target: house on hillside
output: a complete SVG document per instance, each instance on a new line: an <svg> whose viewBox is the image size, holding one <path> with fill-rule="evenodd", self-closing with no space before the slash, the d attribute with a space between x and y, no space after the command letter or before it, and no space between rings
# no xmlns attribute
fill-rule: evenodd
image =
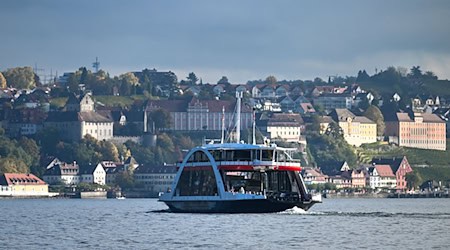
<svg viewBox="0 0 450 250"><path fill-rule="evenodd" d="M44 128L51 127L56 128L59 132L62 138L68 140L77 141L83 139L88 134L98 140L107 140L113 138L113 121L108 118L101 115L94 110L94 102L90 94L86 94L79 97L72 95L69 98L65 106L65 111L61 111L49 112L48 116L44 124Z"/></svg>
<svg viewBox="0 0 450 250"><path fill-rule="evenodd" d="M272 140L282 140L290 142L299 142L300 140L301 131L304 130L305 126L302 118L299 114L289 113L262 113L257 121L257 126L263 134L268 138Z"/></svg>
<svg viewBox="0 0 450 250"><path fill-rule="evenodd" d="M357 116L353 114L353 113L346 109L334 109L330 115L333 120L338 123L338 124L342 130L344 138L350 145L359 146L366 143L373 143L377 141L377 128L376 123L366 117L362 116Z"/></svg>
<svg viewBox="0 0 450 250"><path fill-rule="evenodd" d="M235 124L234 119L234 113L236 105L236 101L214 100L201 100L194 98L190 100L153 100L148 102L145 111L149 114L152 110L161 109L168 111L171 117L171 121L170 128L159 128L164 129L178 131L222 131L222 116L224 119L226 129L230 128L229 126ZM251 108L245 105L242 105L241 114L241 130L251 127L253 119L253 112Z"/></svg>
<svg viewBox="0 0 450 250"><path fill-rule="evenodd" d="M438 115L418 112L412 113L397 113L391 117L387 117L385 122L386 126L385 133L388 136L392 136L399 146L415 148L438 150L446 150L446 123Z"/></svg>

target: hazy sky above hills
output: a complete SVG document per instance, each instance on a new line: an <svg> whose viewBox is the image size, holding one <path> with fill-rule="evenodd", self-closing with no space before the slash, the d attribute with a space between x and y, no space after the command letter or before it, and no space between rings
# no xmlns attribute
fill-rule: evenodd
<svg viewBox="0 0 450 250"><path fill-rule="evenodd" d="M419 64L423 70L433 71L439 78L450 79L450 1L383 0L371 1L310 1L288 0L279 1L249 0L216 1L208 0L185 1L181 0L137 1L84 0L80 1L20 0L2 0L0 4L0 72L11 67L30 65L45 69L45 73L73 71L82 66L92 69L92 63L98 56L101 68L115 75L131 71L139 71L145 68L155 68L162 71L170 70L176 73L179 79L184 79L192 71L205 82L215 83L225 74L232 83L244 83L248 80L263 79L272 74L279 79L312 79L317 76L326 79L328 75L356 75L359 69L366 69L371 76L376 68L383 69L389 66L402 66L408 68Z"/></svg>

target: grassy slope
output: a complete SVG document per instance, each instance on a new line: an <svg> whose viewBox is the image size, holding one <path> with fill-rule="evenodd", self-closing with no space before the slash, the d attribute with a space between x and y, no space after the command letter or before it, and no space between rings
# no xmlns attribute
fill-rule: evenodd
<svg viewBox="0 0 450 250"><path fill-rule="evenodd" d="M429 150L398 147L380 143L376 143L364 146L364 148L357 148L356 150L360 161L364 163L368 163L372 158L376 157L380 157L385 158L390 157L401 156L406 155L409 162L413 165L429 165L435 167L450 167L450 140L447 140L447 150L445 151Z"/></svg>
<svg viewBox="0 0 450 250"><path fill-rule="evenodd" d="M400 157L405 155L411 165L416 166L426 165L430 167L413 167L414 170L418 172L424 181L432 179L439 181L443 181L450 180L450 140L447 140L447 151L428 150L408 148L399 147L378 143L367 145L362 148L358 148L356 149L360 162L365 163L369 163L373 157L380 157L384 158L391 157Z"/></svg>

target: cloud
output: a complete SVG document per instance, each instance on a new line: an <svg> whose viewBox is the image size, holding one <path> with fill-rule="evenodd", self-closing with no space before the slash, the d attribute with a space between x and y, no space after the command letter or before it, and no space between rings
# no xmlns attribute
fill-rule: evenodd
<svg viewBox="0 0 450 250"><path fill-rule="evenodd" d="M74 70L81 66L90 66L97 55L104 69L118 75L120 68L129 71L151 68L174 71L182 80L188 72L194 72L208 82L215 82L224 74L232 81L242 83L252 79L263 79L269 75L274 75L279 79L311 79L316 76L325 77L329 75L354 75L361 69L372 71L394 65L408 67L417 65L434 72L440 77L450 78L448 71L450 48L450 33L447 26L450 21L450 1L360 1L285 1L281 2L257 0L242 1L236 0L222 2L206 0L190 1L90 1L86 0L72 1L18 1L5 0L0 11L0 27L4 35L0 41L0 69L11 67L37 64L60 71Z"/></svg>

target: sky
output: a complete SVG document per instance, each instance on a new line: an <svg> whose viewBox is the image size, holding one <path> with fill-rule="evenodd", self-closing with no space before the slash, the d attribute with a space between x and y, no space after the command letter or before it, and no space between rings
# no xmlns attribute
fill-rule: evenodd
<svg viewBox="0 0 450 250"><path fill-rule="evenodd" d="M0 0L0 71L19 66L37 66L41 75L46 75L74 71L83 66L90 69L97 56L100 62L100 68L114 75L146 68L175 72L179 80L186 78L189 72L193 72L205 82L215 83L223 76L227 76L231 83L239 84L273 75L279 80L306 80L320 77L326 80L330 76L356 76L358 71L365 69L371 76L376 71L391 66L409 68L419 65L423 71L432 71L441 79L450 79L450 1L444 0L372 0L328 0L282 0L278 1L260 0L230 0L226 1L206 0L137 0L129 1L107 0Z"/></svg>

